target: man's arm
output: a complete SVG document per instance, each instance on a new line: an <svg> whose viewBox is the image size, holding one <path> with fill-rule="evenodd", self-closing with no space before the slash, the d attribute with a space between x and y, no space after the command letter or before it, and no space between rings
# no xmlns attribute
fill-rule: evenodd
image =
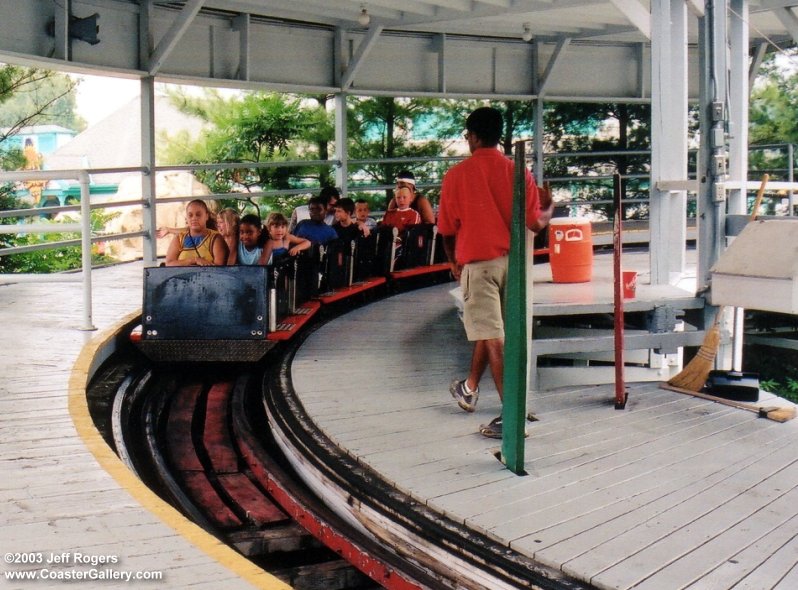
<svg viewBox="0 0 798 590"><path fill-rule="evenodd" d="M442 236L444 249L451 268L451 272L455 280L459 281L462 269L462 267L457 264L455 254L456 236L454 235L449 236L447 235Z"/></svg>
<svg viewBox="0 0 798 590"><path fill-rule="evenodd" d="M537 233L544 229L551 219L554 211L554 205L551 193L550 183L546 182L543 187L539 187L538 191L540 207L540 213L537 219L530 223L526 226L533 232Z"/></svg>

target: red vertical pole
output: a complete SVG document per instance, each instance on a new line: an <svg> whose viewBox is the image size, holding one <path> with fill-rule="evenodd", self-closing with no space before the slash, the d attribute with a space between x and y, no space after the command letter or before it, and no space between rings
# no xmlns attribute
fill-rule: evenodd
<svg viewBox="0 0 798 590"><path fill-rule="evenodd" d="M615 409L624 409L627 399L624 375L624 317L622 263L622 194L621 175L616 173L613 178L613 200L614 210L613 233L613 262L614 306L615 392Z"/></svg>

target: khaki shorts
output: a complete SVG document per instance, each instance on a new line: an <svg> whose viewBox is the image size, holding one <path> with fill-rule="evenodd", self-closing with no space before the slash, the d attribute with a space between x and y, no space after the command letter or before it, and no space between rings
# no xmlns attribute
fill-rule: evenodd
<svg viewBox="0 0 798 590"><path fill-rule="evenodd" d="M485 340L504 337L504 295L506 282L508 257L504 256L492 260L475 262L467 264L463 267L460 281L464 300L463 321L467 336L469 341Z"/></svg>

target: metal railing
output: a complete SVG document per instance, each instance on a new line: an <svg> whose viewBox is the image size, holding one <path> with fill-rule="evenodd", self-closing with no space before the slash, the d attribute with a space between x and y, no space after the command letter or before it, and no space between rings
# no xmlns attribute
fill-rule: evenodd
<svg viewBox="0 0 798 590"><path fill-rule="evenodd" d="M83 282L83 309L82 330L93 330L91 291L91 248L93 243L139 237L153 239L145 230L94 236L91 229L91 210L129 206L148 207L149 203L142 199L91 203L89 176L126 173L150 174L146 167L126 167L122 168L0 172L0 183L51 180L76 180L80 183L81 204L0 211L0 219L15 218L21 219L74 211L79 211L81 215L80 223L42 224L35 223L0 225L0 234L77 232L81 235L79 239L4 248L0 248L0 256L4 256L59 247L81 245L81 273L24 274L18 273L0 275L0 282ZM344 190L369 193L380 192L391 189L393 185L358 183L358 171L369 165L377 164L409 166L432 162L456 163L464 158L459 156L442 156L438 157L348 160L351 180L347 178ZM299 160L278 162L246 162L161 166L156 167L153 172L277 168L340 166L339 160ZM242 201L279 196L292 196L315 193L316 189L309 187L286 189L269 189L241 192L219 193L202 196L208 200L236 199ZM787 149L787 182L769 183L770 190L789 190L789 215L796 214L793 206L794 152L792 144L775 145L752 146L751 150L772 149ZM545 158L628 156L651 155L647 150L583 152L545 154ZM597 174L589 176L560 176L546 179L555 185L612 182L612 175ZM611 199L571 198L558 204L573 207L588 207L611 204ZM191 195L157 198L158 203L184 202L197 196ZM418 187L424 190L438 190L442 179L438 178L428 182L419 182ZM644 183L649 180L649 175L636 173L623 176ZM646 204L648 198L629 200L632 205Z"/></svg>
<svg viewBox="0 0 798 590"><path fill-rule="evenodd" d="M19 173L0 172L0 182L51 180L65 179L78 181L80 185L81 199L80 207L81 217L80 223L52 225L38 224L26 224L23 229L17 225L0 225L0 234L20 233L21 228L28 232L47 233L60 233L74 231L81 233L81 273L73 281L82 281L83 307L81 330L95 330L92 319L91 244L91 228L89 174L85 169L61 172L37 171ZM43 275L17 275L13 278L17 281L24 280L23 276L30 281L68 281L72 278L65 274ZM30 251L35 248L8 248L0 252L0 256L23 251Z"/></svg>

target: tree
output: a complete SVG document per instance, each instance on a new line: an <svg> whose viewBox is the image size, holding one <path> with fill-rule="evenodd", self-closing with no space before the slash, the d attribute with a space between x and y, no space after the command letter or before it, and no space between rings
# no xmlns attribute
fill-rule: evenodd
<svg viewBox="0 0 798 590"><path fill-rule="evenodd" d="M2 65L0 69L0 128L7 128L0 135L0 143L17 133L22 127L40 124L56 124L78 131L85 129L85 121L75 113L77 82L66 75L52 71L33 68L26 68L10 65Z"/></svg>
<svg viewBox="0 0 798 590"><path fill-rule="evenodd" d="M561 152L597 152L597 156L578 156L547 159L545 172L547 177L588 176L608 176L616 172L624 176L638 174L648 174L650 170L650 155L635 155L629 154L603 155L598 152L605 151L624 152L650 149L650 105L615 103L590 104L584 103L557 103L548 106L544 115L546 136L549 150ZM639 204L626 208L626 216L634 218L647 217L648 183L630 179L625 185L624 201L639 200ZM570 184L569 188L572 193L585 200L611 200L612 182L604 180L589 184L583 182ZM592 207L593 212L602 212L607 218L611 218L611 205L598 204Z"/></svg>
<svg viewBox="0 0 798 590"><path fill-rule="evenodd" d="M381 97L351 97L348 103L349 158L357 159L413 158L439 156L445 151L445 144L440 138L448 133L447 119L444 115L446 109L442 101L430 99ZM411 169L418 178L438 177L440 172L435 164L422 162L417 164L389 163L365 164L354 174L370 184L392 185L398 172L405 168ZM375 204L379 207L386 207L393 195L393 189L386 189L384 202Z"/></svg>
<svg viewBox="0 0 798 590"><path fill-rule="evenodd" d="M789 69L776 60L776 56L770 56L765 62L751 92L749 108L749 144L752 148L757 144L798 144L798 119L795 114L798 110L798 72L794 69ZM772 180L787 180L789 166L787 145L780 148L763 149L751 151L749 157L749 170L754 171L756 175L766 172L771 175ZM794 57L798 52L793 49L790 53ZM775 206L775 202L771 200L770 205Z"/></svg>
<svg viewBox="0 0 798 590"><path fill-rule="evenodd" d="M244 94L226 99L211 89L199 97L190 97L180 91L172 92L170 96L174 104L182 111L199 117L208 123L209 130L199 139L191 141L184 137L169 142L164 152L166 163L257 162L288 161L306 159L319 159L320 146L332 139L332 128L323 102L316 101L316 106L309 105L307 100L295 95L257 92ZM324 177L316 167L305 166L285 168L246 168L197 172L198 177L215 192L248 192L269 189L288 189L306 186L315 188ZM280 198L268 204L285 210L294 205L294 199Z"/></svg>
<svg viewBox="0 0 798 590"><path fill-rule="evenodd" d="M39 124L57 124L77 130L86 125L74 112L76 82L62 74L46 70L26 68L9 65L0 65L0 128L5 128L0 134L0 169L9 170L21 169L25 161L22 150L16 147L9 147L9 139L18 133L23 127ZM80 247L74 246L0 257L0 272L52 272L80 267ZM62 239L57 234L35 235L22 233L18 235L0 235L0 247L18 246ZM0 209L19 209L27 207L17 197L12 184L0 185ZM7 224L16 222L15 218L3 218L0 223Z"/></svg>

